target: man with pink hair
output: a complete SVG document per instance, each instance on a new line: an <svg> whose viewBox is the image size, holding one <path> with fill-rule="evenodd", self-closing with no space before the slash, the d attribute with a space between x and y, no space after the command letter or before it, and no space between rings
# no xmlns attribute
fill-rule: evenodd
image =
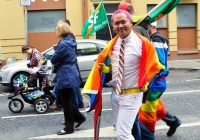
<svg viewBox="0 0 200 140"><path fill-rule="evenodd" d="M99 56L97 60L98 67L95 65L92 75L94 72L99 72L99 65L103 73L112 72L112 79L109 83L113 86L113 89L111 97L111 102L112 106L114 123L116 127L117 139L122 140L135 140L131 132L133 124L143 100L143 93L147 91L146 84L154 77L156 73L165 68L164 66L159 63L156 56L156 52L153 46L149 40L133 31L132 28L132 22L130 18L130 14L124 10L118 10L113 13L111 20L113 29L117 34L106 46ZM106 66L102 62L109 57L111 63ZM103 71L107 68L107 72ZM152 52L150 53L146 53L144 52ZM99 75L95 73L97 77ZM98 71L96 69L98 68Z"/></svg>

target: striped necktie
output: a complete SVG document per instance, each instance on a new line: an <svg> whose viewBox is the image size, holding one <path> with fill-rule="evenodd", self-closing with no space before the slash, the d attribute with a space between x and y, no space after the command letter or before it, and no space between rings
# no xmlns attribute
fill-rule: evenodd
<svg viewBox="0 0 200 140"><path fill-rule="evenodd" d="M120 46L119 60L119 64L117 78L117 82L116 93L119 95L121 93L121 89L122 81L124 70L124 53L125 49L124 46L125 42L123 39L122 42Z"/></svg>

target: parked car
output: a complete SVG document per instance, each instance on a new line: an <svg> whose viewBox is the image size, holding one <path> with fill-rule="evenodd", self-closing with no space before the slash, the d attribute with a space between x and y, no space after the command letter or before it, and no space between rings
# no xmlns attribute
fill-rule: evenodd
<svg viewBox="0 0 200 140"><path fill-rule="evenodd" d="M98 40L84 39L82 40L77 40L77 57L80 70L83 82L86 81L87 78L96 60L98 55L102 50L106 44L108 42L104 40ZM14 88L13 85L13 81L19 78L20 75L22 74L26 76L29 76L31 73L31 68L28 68L27 65L30 61L25 59L26 60L22 60L16 61L6 65L0 69L0 83L5 86L10 86ZM43 52L44 57L49 60L53 54L54 52L53 45L52 47L48 49Z"/></svg>

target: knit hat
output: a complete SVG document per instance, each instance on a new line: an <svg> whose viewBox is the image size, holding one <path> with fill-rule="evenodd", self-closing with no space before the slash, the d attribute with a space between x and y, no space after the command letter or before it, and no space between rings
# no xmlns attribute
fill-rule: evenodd
<svg viewBox="0 0 200 140"><path fill-rule="evenodd" d="M128 3L124 2L126 3L122 3L118 6L118 10L124 10L130 13L130 14L134 12L134 10L133 6L129 3Z"/></svg>
<svg viewBox="0 0 200 140"><path fill-rule="evenodd" d="M153 26L156 27L157 27L157 22L155 21L149 24Z"/></svg>

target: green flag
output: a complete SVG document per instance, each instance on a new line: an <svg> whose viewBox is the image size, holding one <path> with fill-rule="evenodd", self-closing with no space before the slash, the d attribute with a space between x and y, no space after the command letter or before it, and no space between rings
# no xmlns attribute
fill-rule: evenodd
<svg viewBox="0 0 200 140"><path fill-rule="evenodd" d="M85 38L103 28L109 24L109 21L108 21L106 13L103 2L100 2L100 3L95 10L87 20L84 24L84 26L82 30L82 36Z"/></svg>
<svg viewBox="0 0 200 140"><path fill-rule="evenodd" d="M179 4L180 0L165 0L165 2L161 5L158 7L154 9L156 10L152 11L152 13L148 16L150 17L146 20L150 21L148 22L151 23L160 19L164 16L171 12L175 7Z"/></svg>
<svg viewBox="0 0 200 140"><path fill-rule="evenodd" d="M163 0L155 7L146 15L141 16L133 17L133 22L139 22L141 20L146 20L150 23L151 23L160 19L171 12L175 7L179 4L180 0Z"/></svg>

